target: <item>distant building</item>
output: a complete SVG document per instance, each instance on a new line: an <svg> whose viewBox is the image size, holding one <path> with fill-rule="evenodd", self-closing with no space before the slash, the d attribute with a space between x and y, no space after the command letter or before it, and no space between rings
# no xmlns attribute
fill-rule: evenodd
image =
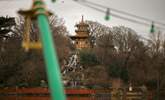
<svg viewBox="0 0 165 100"><path fill-rule="evenodd" d="M70 37L74 42L74 44L77 49L90 48L91 48L91 45L89 39L89 32L90 34L89 29L89 25L84 22L83 15L82 18L81 22L75 25L77 27L76 31L75 29L76 35L74 36L70 36Z"/></svg>

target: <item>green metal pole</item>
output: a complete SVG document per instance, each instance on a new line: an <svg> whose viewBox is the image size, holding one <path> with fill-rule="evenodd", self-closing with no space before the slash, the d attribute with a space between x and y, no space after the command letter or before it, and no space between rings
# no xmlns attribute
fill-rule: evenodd
<svg viewBox="0 0 165 100"><path fill-rule="evenodd" d="M47 16L45 14L41 14L43 13L45 9L41 8L40 8L36 10L40 12L39 13L37 17L38 25L40 30L41 36L42 45L44 54L45 61L47 68L46 66L47 71L49 87L51 94L51 96L52 100L66 100L66 97L64 93L63 83L62 83L60 70L58 60L56 51L54 46L54 42L52 37L52 33L51 33L49 25ZM35 0L37 1L33 3L37 5L42 5L43 3L43 2L39 0Z"/></svg>

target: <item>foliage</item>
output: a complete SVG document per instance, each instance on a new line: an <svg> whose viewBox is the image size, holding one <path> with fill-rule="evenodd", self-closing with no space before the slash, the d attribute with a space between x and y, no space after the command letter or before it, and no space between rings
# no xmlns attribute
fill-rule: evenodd
<svg viewBox="0 0 165 100"><path fill-rule="evenodd" d="M95 46L97 38L101 36L102 34L106 34L110 32L110 28L97 22L91 21L86 21L86 22L89 26L90 33L89 36L89 41L91 42L92 46Z"/></svg>
<svg viewBox="0 0 165 100"><path fill-rule="evenodd" d="M7 17L0 17L0 37L5 36L3 37L7 36L8 33L12 31L11 27L12 28L13 25L14 27L15 23L14 17L10 17L6 16Z"/></svg>
<svg viewBox="0 0 165 100"><path fill-rule="evenodd" d="M0 55L0 68L1 73L0 80L0 84L4 84L8 86L16 86L14 85L21 86L40 86L41 82L41 80L47 81L45 67L44 61L41 50L30 50L29 52L25 52L21 46L21 43L23 34L25 27L24 18L22 17L20 17L16 19L16 24L14 28L12 35L10 35L10 37L1 41L0 48L1 46ZM57 50L59 58L60 58L60 64L62 64L62 60L61 59L67 58L68 54L69 56L70 46L69 40L66 36L67 32L65 25L64 27L64 21L63 21L55 16L50 18L50 24L53 31L53 35L55 40ZM39 38L39 30L36 22L35 21L31 24L31 28L30 33L32 37L31 38L32 41L34 41Z"/></svg>
<svg viewBox="0 0 165 100"><path fill-rule="evenodd" d="M165 39L163 35L159 32L151 33L148 39L142 38L138 36L136 32L131 29L127 27L121 26L110 28L101 24L97 22L88 21L90 28L90 35L89 39L93 44L93 48L90 50L80 50L79 58L82 65L86 67L85 71L78 73L74 73L75 75L84 73L87 80L86 81L95 83L96 81L96 77L101 77L105 80L98 78L97 81L99 84L99 81L103 81L107 80L111 78L119 78L126 82L130 81L135 85L145 85L149 88L156 90L158 95L159 91L165 87L165 61L164 63L165 55ZM14 34L9 37L4 39L0 37L0 81L0 85L4 84L13 85L22 85L35 86L40 85L40 80L46 80L46 76L44 63L41 51L32 51L25 53L21 47L22 34L24 29L24 21L21 17L17 22L17 24L15 27ZM67 35L67 30L62 19L58 19L55 15L55 17L50 18L50 23L55 41L60 63L62 66L63 59L67 59L70 53L72 45L71 46L70 41ZM38 34L39 32L35 23L31 25L31 34L34 40L37 36L34 35L34 33ZM88 67L92 65L94 67Z"/></svg>
<svg viewBox="0 0 165 100"><path fill-rule="evenodd" d="M80 64L84 65L85 66L90 66L99 64L98 60L97 59L95 54L90 50L81 50L79 56L80 54Z"/></svg>
<svg viewBox="0 0 165 100"><path fill-rule="evenodd" d="M110 29L110 31L105 34L99 34L101 35L96 38L96 44L94 48L95 53L98 59L104 66L109 65L107 67L110 72L109 72L110 77L118 77L121 75L123 80L128 81L128 79L136 85L147 85L149 81L153 81L153 80L157 82L157 87L161 88L163 87L165 82L164 78L165 74L163 74L164 70L164 64L163 59L165 58L164 53L165 48L164 43L165 45L164 39L161 33L159 32L150 34L150 35L149 39L142 38L138 36L136 32L129 28L122 26L118 26L120 27L114 27ZM122 68L123 72L120 72L119 68ZM122 75L120 74L118 73L122 73Z"/></svg>
<svg viewBox="0 0 165 100"><path fill-rule="evenodd" d="M123 67L119 61L118 63L114 63L112 64L108 67L108 71L109 75L113 78L119 78L125 82L126 83L127 83L129 79L128 72L128 71L124 66Z"/></svg>

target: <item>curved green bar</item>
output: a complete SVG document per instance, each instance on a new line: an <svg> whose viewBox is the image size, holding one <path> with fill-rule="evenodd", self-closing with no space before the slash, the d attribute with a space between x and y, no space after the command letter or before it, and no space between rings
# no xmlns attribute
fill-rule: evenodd
<svg viewBox="0 0 165 100"><path fill-rule="evenodd" d="M54 48L55 48L53 42L52 35L50 31L49 25L47 19L45 15L39 15L37 19L38 21L41 34L42 45L43 47L44 55L47 68L48 82L49 82L50 90L52 98L52 100L66 100L66 98L64 92L63 84L61 79L61 75L59 66L56 52Z"/></svg>
<svg viewBox="0 0 165 100"><path fill-rule="evenodd" d="M46 66L48 79L49 87L51 94L51 96L52 100L66 100L66 95L65 97L64 91L63 82L62 84L60 69L58 61L57 54L55 50L54 43L52 36L52 33L50 29L47 16L44 14L39 14L37 17L38 25L40 30L41 36L42 45L43 49L44 55ZM42 4L41 2L43 1L39 2L38 1L40 0L35 0L37 1L36 5L40 5ZM44 12L45 9L36 9L42 12Z"/></svg>

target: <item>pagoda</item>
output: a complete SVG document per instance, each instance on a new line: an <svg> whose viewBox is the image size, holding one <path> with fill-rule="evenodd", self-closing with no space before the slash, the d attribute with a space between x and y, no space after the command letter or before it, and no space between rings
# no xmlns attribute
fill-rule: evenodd
<svg viewBox="0 0 165 100"><path fill-rule="evenodd" d="M84 22L84 19L82 15L82 19L81 22L75 25L75 27L77 27L76 31L75 29L76 35L74 36L70 36L70 37L74 42L74 44L77 49L90 48L91 47L89 39L89 32L90 34L89 29L89 25Z"/></svg>

